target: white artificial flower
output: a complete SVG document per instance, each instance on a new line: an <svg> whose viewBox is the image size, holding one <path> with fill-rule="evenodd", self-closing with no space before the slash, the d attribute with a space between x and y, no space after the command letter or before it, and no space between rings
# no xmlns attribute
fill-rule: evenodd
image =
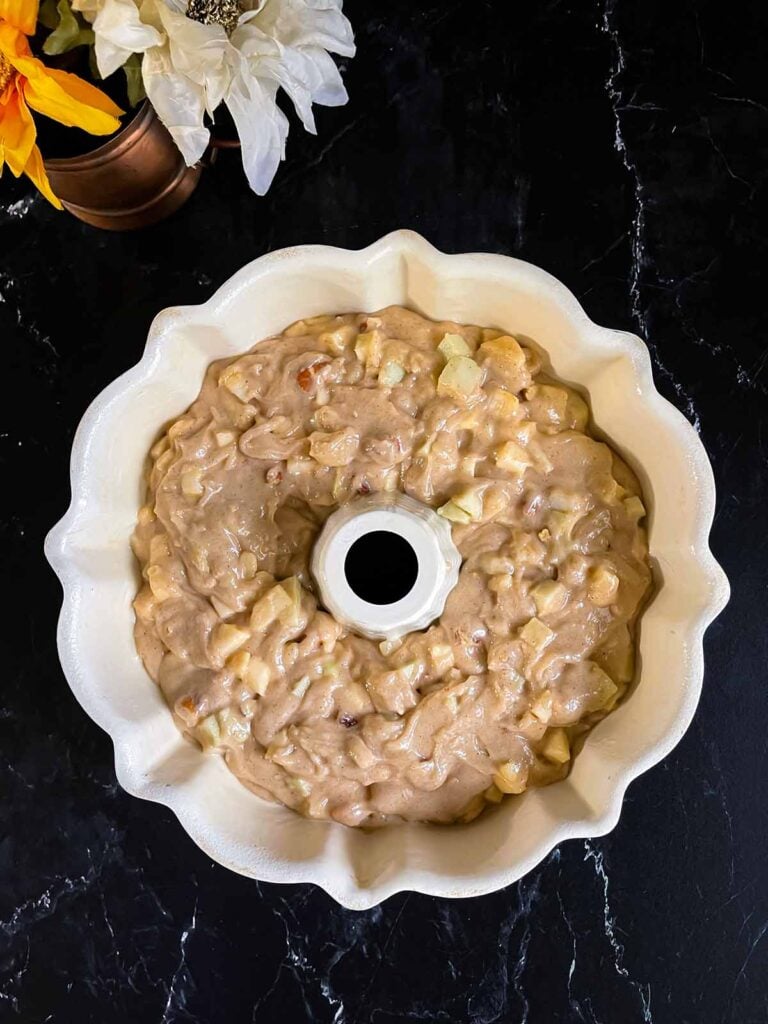
<svg viewBox="0 0 768 1024"><path fill-rule="evenodd" d="M148 98L173 137L188 164L197 163L211 140L203 119L224 102L235 122L241 142L243 163L251 187L261 196L267 191L284 156L289 123L275 101L280 87L289 95L306 130L315 133L312 103L330 106L345 104L348 95L330 52L351 58L355 51L351 26L342 12L342 0L74 0L93 25L99 71L105 76L115 70L133 52L143 53L142 74Z"/></svg>
<svg viewBox="0 0 768 1024"><path fill-rule="evenodd" d="M146 50L142 63L142 76L148 98L173 137L188 165L193 165L201 158L209 142L209 132L203 123L206 112L211 116L230 88L233 50L226 32L220 25L204 25L171 8L165 0L144 0L140 8L142 21L156 27L161 43Z"/></svg>
<svg viewBox="0 0 768 1024"><path fill-rule="evenodd" d="M140 18L139 10L134 0L73 0L72 7L83 14L92 24L95 38L94 45L99 72L104 79L123 65L133 53L144 53L148 48L162 44L162 38L152 27L143 23Z"/></svg>

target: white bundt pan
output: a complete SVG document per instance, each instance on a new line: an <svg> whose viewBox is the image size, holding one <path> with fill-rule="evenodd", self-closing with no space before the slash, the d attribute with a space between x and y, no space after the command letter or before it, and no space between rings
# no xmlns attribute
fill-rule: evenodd
<svg viewBox="0 0 768 1024"><path fill-rule="evenodd" d="M64 588L57 642L63 669L78 701L114 741L117 779L130 794L171 807L192 839L214 860L244 875L274 883L316 883L347 908L366 910L402 889L456 898L488 893L518 880L564 839L604 835L616 825L627 785L673 750L690 723L700 696L703 674L703 633L729 599L728 582L707 546L715 502L713 475L701 442L687 420L654 389L648 351L637 337L593 324L570 291L543 270L513 258L486 254L445 255L410 231L395 231L360 252L306 245L268 254L247 265L202 305L167 309L155 317L142 360L103 391L90 406L77 431L71 459L72 506L47 538L46 553ZM219 758L206 756L180 737L158 689L143 669L134 647L132 605L138 574L128 542L142 497L142 466L161 425L182 413L198 394L206 367L212 360L241 353L297 319L327 312L372 311L390 304L403 304L431 318L495 326L536 341L557 376L588 392L596 427L618 448L640 477L649 508L650 546L655 568L657 592L642 618L639 677L629 698L592 731L567 780L511 799L469 824L446 827L412 824L367 833L334 823L313 822L258 798L237 782Z"/></svg>

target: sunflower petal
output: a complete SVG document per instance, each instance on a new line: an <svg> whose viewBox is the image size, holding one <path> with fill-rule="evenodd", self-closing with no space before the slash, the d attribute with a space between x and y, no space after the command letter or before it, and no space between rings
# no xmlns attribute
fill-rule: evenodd
<svg viewBox="0 0 768 1024"><path fill-rule="evenodd" d="M12 173L17 177L23 173L35 144L36 130L31 114L17 87L12 87L4 104L0 104L0 164L7 163Z"/></svg>
<svg viewBox="0 0 768 1024"><path fill-rule="evenodd" d="M28 36L32 36L35 32L39 5L38 0L0 0L0 19L7 22Z"/></svg>
<svg viewBox="0 0 768 1024"><path fill-rule="evenodd" d="M34 146L24 171L45 198L55 207L60 210L63 209L61 201L57 198L53 192L47 175L39 148Z"/></svg>
<svg viewBox="0 0 768 1024"><path fill-rule="evenodd" d="M74 75L45 67L35 57L15 61L18 69L26 79L23 88L27 103L35 110L69 127L78 127L94 135L110 134L118 129L119 123L116 115L122 113L105 94Z"/></svg>
<svg viewBox="0 0 768 1024"><path fill-rule="evenodd" d="M28 59L31 55L31 51L26 37L22 31L10 23L4 22L0 17L0 51L10 65L16 68L18 59Z"/></svg>
<svg viewBox="0 0 768 1024"><path fill-rule="evenodd" d="M72 98L79 102L92 107L115 118L118 118L125 112L114 103L103 91L75 75L52 68L46 68L46 75L51 78Z"/></svg>

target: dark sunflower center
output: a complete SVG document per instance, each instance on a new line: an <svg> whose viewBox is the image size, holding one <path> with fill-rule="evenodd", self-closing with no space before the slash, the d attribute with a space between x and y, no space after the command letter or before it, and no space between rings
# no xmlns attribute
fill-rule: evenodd
<svg viewBox="0 0 768 1024"><path fill-rule="evenodd" d="M187 11L187 16L191 19L206 25L216 24L222 26L229 35L236 28L239 17L244 12L238 0L189 0Z"/></svg>
<svg viewBox="0 0 768 1024"><path fill-rule="evenodd" d="M4 55L0 52L0 95L3 92L13 76L13 68Z"/></svg>

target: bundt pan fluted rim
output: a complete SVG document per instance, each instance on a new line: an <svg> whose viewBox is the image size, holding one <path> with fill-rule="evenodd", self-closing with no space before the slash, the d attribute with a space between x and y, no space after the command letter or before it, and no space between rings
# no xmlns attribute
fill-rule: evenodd
<svg viewBox="0 0 768 1024"><path fill-rule="evenodd" d="M46 539L46 554L62 583L64 599L57 635L64 674L82 707L114 740L117 779L129 793L170 806L191 838L214 860L244 875L271 882L318 884L346 908L367 909L403 889L456 898L488 893L520 879L565 838L600 836L616 826L627 785L670 752L691 722L703 685L703 633L728 600L728 582L707 546L715 503L713 475L703 446L687 419L655 391L647 349L639 337L594 325L569 290L543 270L514 258L487 254L445 255L411 231L396 231L361 251L307 245L270 253L242 268L204 304L163 310L153 322L142 360L96 397L77 430L71 461L72 506ZM639 475L647 499L656 591L640 625L640 672L629 697L589 735L567 780L508 800L470 824L447 827L413 824L365 832L330 822L310 821L254 795L237 781L219 758L205 756L179 735L157 687L146 674L134 648L132 600L138 579L129 541L141 499L144 456L162 424L182 413L199 392L205 368L214 359L239 353L297 319L327 312L372 311L390 304L406 305L432 318L496 326L533 340L546 354L555 375L588 393L597 430L610 438Z"/></svg>

